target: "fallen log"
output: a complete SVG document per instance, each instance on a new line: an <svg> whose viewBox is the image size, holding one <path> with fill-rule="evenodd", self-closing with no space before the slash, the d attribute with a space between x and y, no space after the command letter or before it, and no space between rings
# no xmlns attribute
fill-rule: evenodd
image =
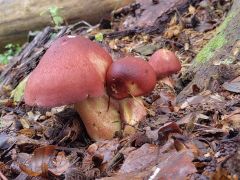
<svg viewBox="0 0 240 180"><path fill-rule="evenodd" d="M6 44L10 42L19 42L26 41L27 35L30 30L38 30L42 28L53 24L52 18L48 8L56 7L60 10L59 15L63 18L66 23L72 23L76 22L80 20L84 20L93 24L98 22L104 16L108 14L113 10L128 4L134 1L134 0L75 0L62 1L60 0L54 0L50 1L46 0L21 0L23 1L15 0L0 0L0 48Z"/></svg>
<svg viewBox="0 0 240 180"><path fill-rule="evenodd" d="M240 26L239 22L240 18L240 0L234 0L232 7L230 11L222 24L217 28L215 36L207 43L197 55L194 60L191 66L182 76L181 80L183 89L177 97L177 102L180 103L186 100L188 97L193 96L206 90L210 90L214 92L220 91L224 82L229 81L240 75L240 42L239 38L240 30Z"/></svg>

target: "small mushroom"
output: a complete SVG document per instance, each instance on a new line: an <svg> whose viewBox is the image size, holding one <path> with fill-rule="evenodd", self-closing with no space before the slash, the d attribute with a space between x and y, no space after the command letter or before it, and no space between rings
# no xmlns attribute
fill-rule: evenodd
<svg viewBox="0 0 240 180"><path fill-rule="evenodd" d="M112 97L116 99L122 99L127 97L136 96L140 96L145 95L152 91L154 88L156 84L156 75L152 67L145 61L143 59L129 56L124 58L123 58L116 61L110 66L107 72L107 78L106 76L107 84L107 93Z"/></svg>
<svg viewBox="0 0 240 180"><path fill-rule="evenodd" d="M181 64L179 60L176 56L175 53L169 50L165 49L161 49L157 51L150 57L149 62L149 63L152 67L156 73L157 77L158 81L159 80L172 74L179 72L181 69Z"/></svg>
<svg viewBox="0 0 240 180"><path fill-rule="evenodd" d="M121 130L121 121L118 102L112 98L109 102L112 102L108 105L109 98L106 94L105 87L105 78L107 70L112 63L112 59L106 51L97 44L81 36L65 36L56 40L46 52L43 56L38 65L31 74L27 82L24 97L26 104L33 106L48 107L52 107L71 104L75 104L76 109L77 109L90 137L95 140L106 139L110 139L114 136L115 132Z"/></svg>
<svg viewBox="0 0 240 180"><path fill-rule="evenodd" d="M134 126L141 120L146 116L146 108L145 108L141 98L136 96L146 95L151 92L154 88L156 84L156 75L152 67L147 62L140 58L138 58L129 56L118 60L112 63L107 72L107 78L106 76L107 84L107 93L112 97L119 100L120 104L121 119L128 125L131 125L126 127L126 134L133 130L129 126Z"/></svg>

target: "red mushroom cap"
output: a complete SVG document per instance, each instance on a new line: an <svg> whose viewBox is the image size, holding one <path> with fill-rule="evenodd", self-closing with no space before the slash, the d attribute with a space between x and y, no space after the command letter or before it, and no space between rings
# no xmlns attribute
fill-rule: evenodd
<svg viewBox="0 0 240 180"><path fill-rule="evenodd" d="M24 97L26 104L33 106L51 107L74 103L83 100L88 97L97 97L103 95L105 91L104 87L105 83L106 72L108 68L112 63L112 59L106 51L97 44L83 37L77 36L65 36L56 40L46 52L38 65L31 74L27 82Z"/></svg>
<svg viewBox="0 0 240 180"><path fill-rule="evenodd" d="M140 58L132 57L129 56L118 60L113 63L109 68L107 72L107 91L110 96L116 99L122 99L131 96L139 96L144 95L152 91L154 88L156 84L156 75L153 69L147 62Z"/></svg>
<svg viewBox="0 0 240 180"><path fill-rule="evenodd" d="M165 49L161 49L157 51L150 57L149 62L149 63L153 68L157 75L157 78L158 80L165 77L178 72L181 70L181 64L179 60L176 56L175 53L169 50Z"/></svg>

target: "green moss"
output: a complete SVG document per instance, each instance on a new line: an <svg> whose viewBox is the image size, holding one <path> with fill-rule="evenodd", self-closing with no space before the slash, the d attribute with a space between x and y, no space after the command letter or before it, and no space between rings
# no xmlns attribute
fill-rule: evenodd
<svg viewBox="0 0 240 180"><path fill-rule="evenodd" d="M227 27L231 19L235 16L236 12L231 12L225 19L223 23L217 28L216 34L202 49L197 55L195 59L195 63L202 63L208 61L213 55L216 50L220 48L225 44L227 43L227 39L225 37L225 30Z"/></svg>
<svg viewBox="0 0 240 180"><path fill-rule="evenodd" d="M209 41L207 45L204 46L202 50L198 53L195 59L195 62L199 63L204 62L208 60L212 57L215 50L221 48L226 42L226 40L224 34L221 34L223 33L217 35Z"/></svg>

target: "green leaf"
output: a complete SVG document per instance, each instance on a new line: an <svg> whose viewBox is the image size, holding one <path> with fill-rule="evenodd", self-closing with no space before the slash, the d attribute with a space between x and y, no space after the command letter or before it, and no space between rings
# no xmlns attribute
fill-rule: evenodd
<svg viewBox="0 0 240 180"><path fill-rule="evenodd" d="M99 42L102 42L104 38L104 35L101 33L97 33L95 36L95 40Z"/></svg>
<svg viewBox="0 0 240 180"><path fill-rule="evenodd" d="M2 54L0 54L0 64L7 64L8 63L8 59L7 56L6 56Z"/></svg>
<svg viewBox="0 0 240 180"><path fill-rule="evenodd" d="M25 88L26 84L27 81L29 76L28 76L24 78L18 85L14 90L12 90L11 94L11 98L13 98L13 101L17 103L18 102L20 102L23 98Z"/></svg>
<svg viewBox="0 0 240 180"><path fill-rule="evenodd" d="M53 6L49 8L49 13L50 11L51 16L57 16L59 13L59 8L55 6Z"/></svg>
<svg viewBox="0 0 240 180"><path fill-rule="evenodd" d="M49 12L51 16L53 21L56 26L61 26L59 25L63 24L64 21L60 14L59 9L57 6L53 6L49 8Z"/></svg>
<svg viewBox="0 0 240 180"><path fill-rule="evenodd" d="M54 16L53 18L54 24L57 26L61 26L59 25L63 24L63 22L64 22L62 17L58 16Z"/></svg>
<svg viewBox="0 0 240 180"><path fill-rule="evenodd" d="M3 64L8 64L9 60L18 53L19 53L21 49L19 45L20 44L12 44L10 43L5 46L6 51L2 54L0 54L0 63Z"/></svg>

